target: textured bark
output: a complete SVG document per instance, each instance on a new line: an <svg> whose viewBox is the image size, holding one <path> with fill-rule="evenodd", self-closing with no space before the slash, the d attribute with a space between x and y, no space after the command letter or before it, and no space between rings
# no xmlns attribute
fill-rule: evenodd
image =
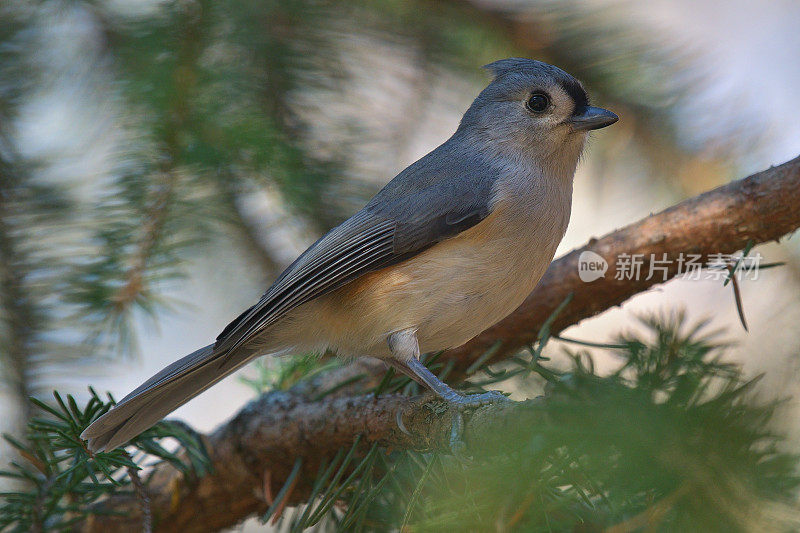
<svg viewBox="0 0 800 533"><path fill-rule="evenodd" d="M364 447L371 443L408 448L427 448L441 445L447 438L452 418L440 403L399 396L374 397L356 395L368 383L372 383L381 365L364 361L285 392L271 392L251 403L207 438L215 473L200 479L186 479L166 464L156 467L148 485L155 529L159 531L214 531L234 524L247 516L267 510L269 495L276 495L298 458L303 460L303 469L289 499L292 504L304 501L321 461L362 434ZM614 275L617 258L622 254L666 255L670 261L669 276L676 275L678 254L699 254L705 258L711 254L736 252L752 240L756 244L776 240L800 227L800 157L782 165L707 192L587 244L554 262L537 288L517 311L464 346L444 353L457 363L450 381L499 340L503 343L491 358L497 360L534 340L542 324L571 293L573 298L552 323L553 333L616 305L658 283L662 279L616 280ZM464 429L466 444L504 435L503 424L521 424L520 417L535 412L533 401L478 410ZM84 525L86 531L137 530L141 527L140 507L134 495L120 495L102 504L102 512L117 511L123 516L96 516ZM610 264L605 278L587 284L578 279L578 256L587 249L599 254ZM318 393L360 374L371 379L337 390L337 395L314 401ZM403 409L403 420L412 437L398 430L395 416Z"/></svg>
<svg viewBox="0 0 800 533"><path fill-rule="evenodd" d="M362 451L377 441L381 446L411 449L429 449L447 446L453 415L440 400L413 398L397 395L377 397L372 395L328 397L318 401L296 391L267 393L249 404L231 420L208 436L207 443L214 469L213 473L199 479L186 479L172 467L164 464L156 468L147 485L155 531L213 531L232 526L245 517L267 511L271 497L278 493L298 458L302 460L302 471L288 497L289 505L305 502L323 459L330 460L339 449L351 446L356 436L362 435ZM508 423L518 424L522 411L532 411L536 401L486 406L473 413L463 435L468 450L506 433L500 427ZM134 494L119 494L101 505L103 513L119 513L119 516L95 515L85 524L84 531L140 531L142 526L142 508ZM403 432L396 425L399 411L408 434Z"/></svg>

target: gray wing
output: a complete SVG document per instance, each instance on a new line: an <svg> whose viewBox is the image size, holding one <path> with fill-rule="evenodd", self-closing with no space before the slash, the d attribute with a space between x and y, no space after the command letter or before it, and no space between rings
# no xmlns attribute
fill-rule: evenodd
<svg viewBox="0 0 800 533"><path fill-rule="evenodd" d="M409 167L395 178L358 213L325 235L300 256L276 281L258 302L226 327L216 340L215 351L226 352L234 350L274 323L291 309L329 292L364 274L408 259L437 243L476 225L490 213L493 184L498 172L480 158L457 157L447 143Z"/></svg>

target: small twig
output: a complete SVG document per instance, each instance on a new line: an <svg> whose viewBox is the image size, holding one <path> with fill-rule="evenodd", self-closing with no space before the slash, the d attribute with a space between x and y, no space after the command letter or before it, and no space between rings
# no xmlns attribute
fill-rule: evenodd
<svg viewBox="0 0 800 533"><path fill-rule="evenodd" d="M139 476L137 468L129 466L125 468L131 480L140 503L142 518L142 529L143 533L152 533L152 515L150 499L145 487Z"/></svg>
<svg viewBox="0 0 800 533"><path fill-rule="evenodd" d="M266 470L263 477L263 491L265 500L268 505L272 506L274 502L274 497L273 497L271 488L272 476L271 470Z"/></svg>
<svg viewBox="0 0 800 533"><path fill-rule="evenodd" d="M400 529L402 531L408 531L408 524L417 501L424 485L432 470L434 462L433 458L427 465L417 483L406 508L406 509Z"/></svg>
<svg viewBox="0 0 800 533"><path fill-rule="evenodd" d="M35 517L31 525L31 533L42 533L45 531L44 524L45 510L44 512L45 501L45 497L51 490L55 482L55 477L50 476L42 486L36 498L34 506L34 515Z"/></svg>
<svg viewBox="0 0 800 533"><path fill-rule="evenodd" d="M142 234L137 244L137 248L132 258L125 276L125 283L111 298L115 306L115 312L122 314L146 289L145 276L149 261L153 255L166 223L174 195L177 179L177 173L171 169L163 172L165 178L153 195L153 199L143 216Z"/></svg>
<svg viewBox="0 0 800 533"><path fill-rule="evenodd" d="M625 521L605 529L603 533L627 533L639 530L646 527L651 527L658 524L663 518L666 513L685 495L689 492L689 484L683 484L677 489L665 497L651 505L646 509L640 513Z"/></svg>
<svg viewBox="0 0 800 533"><path fill-rule="evenodd" d="M297 483L299 473L302 467L303 462L301 458L298 458L295 462L292 472L290 473L285 485L279 493L276 499L279 503L272 516L270 524L274 526L278 522L289 502Z"/></svg>
<svg viewBox="0 0 800 533"><path fill-rule="evenodd" d="M506 524L504 530L505 531L511 531L523 517L533 503L540 494L537 490L533 490L524 498L522 502Z"/></svg>
<svg viewBox="0 0 800 533"><path fill-rule="evenodd" d="M733 290L737 310L740 321L745 331L749 331L745 317L739 284L735 274L735 270L736 266L729 266L730 276L729 280L730 280Z"/></svg>

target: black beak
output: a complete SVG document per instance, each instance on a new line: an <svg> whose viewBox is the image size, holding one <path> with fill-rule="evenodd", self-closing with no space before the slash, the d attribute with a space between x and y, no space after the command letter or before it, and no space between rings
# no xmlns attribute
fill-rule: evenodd
<svg viewBox="0 0 800 533"><path fill-rule="evenodd" d="M619 117L614 113L605 109L597 107L586 107L584 111L577 115L573 115L569 121L569 123L574 131L588 131L603 128L612 124L618 121Z"/></svg>

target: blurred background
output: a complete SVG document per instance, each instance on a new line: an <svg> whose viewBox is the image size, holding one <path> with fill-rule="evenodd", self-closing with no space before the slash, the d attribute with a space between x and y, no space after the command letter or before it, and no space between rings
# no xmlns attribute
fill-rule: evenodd
<svg viewBox="0 0 800 533"><path fill-rule="evenodd" d="M800 75L800 4L792 0L764 3L678 0L492 1L229 1L13 1L0 2L0 343L2 431L17 432L29 416L27 396L48 398L53 388L85 396L87 384L120 397L168 363L210 341L243 309L255 302L281 270L322 233L350 215L396 173L446 139L488 78L480 66L502 57L523 56L554 63L581 79L595 102L620 114L620 123L594 136L576 177L572 221L560 252L715 186L795 157L800 151L800 125L795 112ZM800 379L800 241L796 238L756 249L768 260L788 263L741 285L750 333L740 326L731 289L715 281L672 281L563 333L567 336L602 342L633 327L638 313L685 309L691 321L710 318L737 346L727 354L753 376L764 372L764 395L797 396ZM253 397L253 390L231 377L175 413L200 430L211 430ZM789 400L782 419L795 447L800 440L800 402ZM597 365L612 369L616 361L598 351ZM0 461L6 463L10 449L2 447Z"/></svg>

